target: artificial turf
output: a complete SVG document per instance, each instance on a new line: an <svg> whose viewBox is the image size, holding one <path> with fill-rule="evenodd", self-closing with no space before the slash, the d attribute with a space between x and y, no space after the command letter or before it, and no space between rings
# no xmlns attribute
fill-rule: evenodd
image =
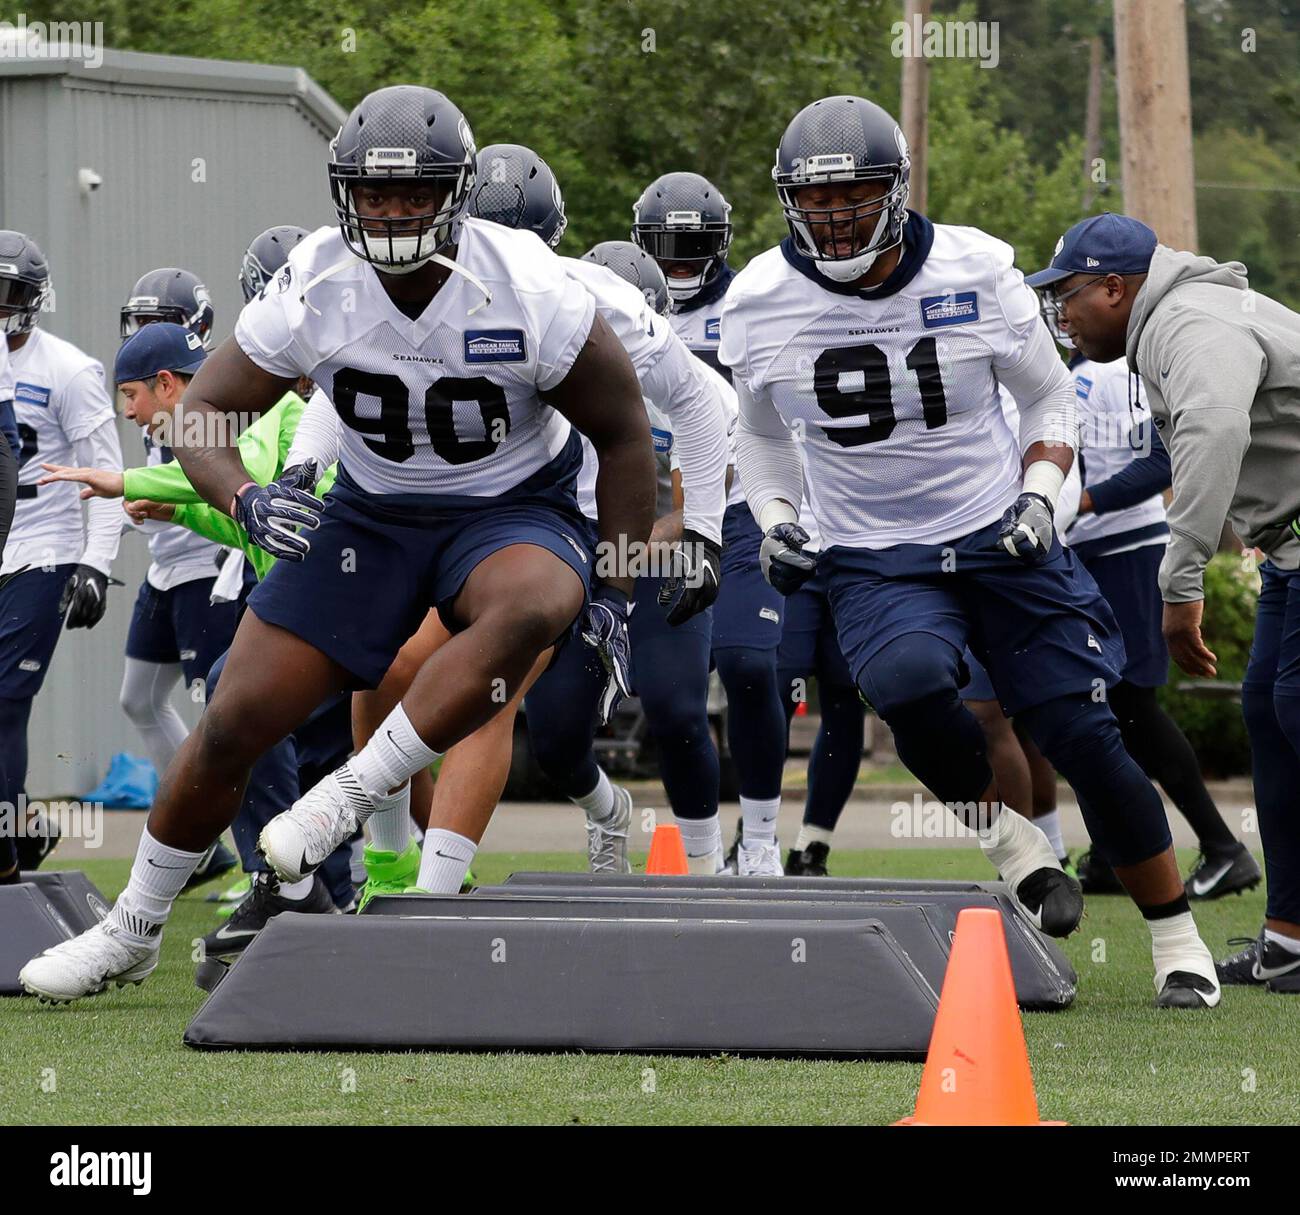
<svg viewBox="0 0 1300 1215"><path fill-rule="evenodd" d="M0 999L0 1121L7 1124L548 1123L794 1123L879 1124L910 1114L921 1072L919 1064L557 1054L195 1052L182 1045L182 1030L205 996L193 986L192 944L218 922L202 891L181 899L168 926L160 967L146 983L54 1009L27 998ZM1042 1115L1076 1124L1290 1124L1300 1108L1300 1056L1295 1049L1298 1001L1259 990L1228 989L1218 1010L1196 1013L1154 1010L1148 934L1127 898L1091 897L1082 927L1063 947L1080 974L1079 997L1070 1010L1022 1016ZM976 849L834 852L834 874L986 879L988 867ZM1263 915L1263 890L1194 908L1205 940L1221 956L1228 936L1255 935ZM483 854L474 863L479 881L493 884L518 869L578 869L586 859L576 854ZM129 860L87 862L84 867L107 896L115 896L127 880Z"/></svg>

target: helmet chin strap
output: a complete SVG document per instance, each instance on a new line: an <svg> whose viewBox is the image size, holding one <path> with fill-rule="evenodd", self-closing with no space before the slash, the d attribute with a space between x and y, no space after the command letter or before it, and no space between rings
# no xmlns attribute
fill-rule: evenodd
<svg viewBox="0 0 1300 1215"><path fill-rule="evenodd" d="M851 258L831 261L815 260L814 264L820 274L836 282L851 282L865 274L876 261L880 251L876 250Z"/></svg>
<svg viewBox="0 0 1300 1215"><path fill-rule="evenodd" d="M667 282L669 294L672 299L680 302L690 299L702 289L704 284L705 275L703 271L700 274L686 278L678 278L668 277Z"/></svg>

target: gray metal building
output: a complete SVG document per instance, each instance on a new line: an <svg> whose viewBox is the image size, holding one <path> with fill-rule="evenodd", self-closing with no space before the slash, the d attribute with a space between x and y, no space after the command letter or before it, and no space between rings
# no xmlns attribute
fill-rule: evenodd
<svg viewBox="0 0 1300 1215"><path fill-rule="evenodd" d="M101 359L109 373L118 343L118 312L136 278L151 268L172 265L187 267L205 280L214 301L217 341L230 334L242 300L236 280L240 259L249 240L266 226L289 223L310 229L334 221L324 166L328 143L346 115L301 69L105 50L97 68L77 59L0 58L0 226L25 231L40 243L51 263L55 307L41 324ZM28 788L32 796L77 795L97 783L114 751L144 754L139 738L118 705L125 637L134 598L148 564L143 536L126 533L114 571L128 585L111 590L109 611L95 630L65 632L31 719ZM136 426L119 418L125 462L143 463L143 444ZM177 706L189 722L198 714L190 696L177 693Z"/></svg>

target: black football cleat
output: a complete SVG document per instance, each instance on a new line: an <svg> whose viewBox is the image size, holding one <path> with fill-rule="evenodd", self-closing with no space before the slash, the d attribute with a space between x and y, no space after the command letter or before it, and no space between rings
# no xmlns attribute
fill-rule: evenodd
<svg viewBox="0 0 1300 1215"><path fill-rule="evenodd" d="M1125 894L1124 889L1110 864L1092 847L1080 856L1075 867L1080 887L1084 894Z"/></svg>
<svg viewBox="0 0 1300 1215"><path fill-rule="evenodd" d="M723 872L734 874L738 872L738 855L743 837L743 816L738 819L735 834L729 849L725 854Z"/></svg>
<svg viewBox="0 0 1300 1215"><path fill-rule="evenodd" d="M1220 999L1220 989L1208 978L1188 971L1178 970L1170 973L1154 1002L1157 1008L1199 1009L1216 1007Z"/></svg>
<svg viewBox="0 0 1300 1215"><path fill-rule="evenodd" d="M1036 870L1023 879L1015 889L1014 897L1033 923L1046 935L1059 938L1067 937L1079 926L1084 910L1084 901L1080 883L1060 869L1045 867Z"/></svg>
<svg viewBox="0 0 1300 1215"><path fill-rule="evenodd" d="M239 863L238 858L219 839L208 851L201 862L182 889L182 893L196 888L234 869Z"/></svg>
<svg viewBox="0 0 1300 1215"><path fill-rule="evenodd" d="M1255 986L1268 984L1271 990L1287 991L1290 983L1294 982L1300 991L1300 956L1267 939L1262 928L1258 938L1230 938L1227 944L1247 946L1242 950L1216 963L1216 970L1221 984ZM1274 988L1274 983L1283 983L1282 988Z"/></svg>
<svg viewBox="0 0 1300 1215"><path fill-rule="evenodd" d="M1187 898L1206 900L1217 899L1233 893L1243 893L1257 886L1262 881L1262 873L1255 859L1244 845L1238 844L1235 850L1224 853L1202 851L1185 884Z"/></svg>
<svg viewBox="0 0 1300 1215"><path fill-rule="evenodd" d="M338 910L323 880L317 875L308 896L293 901L280 895L278 881L268 872L253 874L250 892L223 924L202 939L205 958L228 958L241 956L271 918L285 911L302 913L337 914Z"/></svg>
<svg viewBox="0 0 1300 1215"><path fill-rule="evenodd" d="M824 842L813 842L804 850L790 849L784 868L785 876L799 876L828 877L827 861L830 849Z"/></svg>
<svg viewBox="0 0 1300 1215"><path fill-rule="evenodd" d="M60 841L61 833L57 823L43 812L29 813L24 834L14 839L20 871L29 872L37 869L52 852Z"/></svg>

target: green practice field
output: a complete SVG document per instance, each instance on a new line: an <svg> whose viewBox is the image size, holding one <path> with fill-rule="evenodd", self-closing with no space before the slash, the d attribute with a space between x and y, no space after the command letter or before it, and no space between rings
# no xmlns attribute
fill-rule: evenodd
<svg viewBox="0 0 1300 1215"><path fill-rule="evenodd" d="M182 898L169 924L160 967L147 983L60 1008L43 1007L28 998L0 1000L0 1122L9 1124L546 1123L622 1124L777 1123L882 1124L910 1114L922 1068L911 1064L632 1056L420 1053L197 1053L181 1045L183 1028L204 997L193 985L192 941L216 924L202 891ZM1023 1015L1042 1117L1078 1124L1289 1124L1300 1107L1300 1058L1295 1049L1298 1002L1258 990L1227 989L1219 1009L1206 1013L1159 1012L1150 1006L1153 991L1148 934L1126 898L1091 898L1082 928L1064 947L1080 975L1080 995L1071 1010ZM985 879L988 867L975 849L835 853L831 864L835 874ZM1195 908L1203 936L1220 957L1227 937L1258 933L1264 902L1261 890ZM577 869L586 860L576 854L495 854L475 861L479 881L496 882L518 869ZM84 868L107 895L115 896L126 881L130 862L88 862Z"/></svg>

